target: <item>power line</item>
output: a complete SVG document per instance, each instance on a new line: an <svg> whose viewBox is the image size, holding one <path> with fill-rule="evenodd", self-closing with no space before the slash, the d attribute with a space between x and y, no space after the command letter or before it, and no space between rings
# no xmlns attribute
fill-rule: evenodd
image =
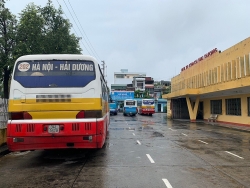
<svg viewBox="0 0 250 188"><path fill-rule="evenodd" d="M91 46L87 45L89 46L90 50L92 47L93 51L91 50L93 52L94 51L94 53L96 56L97 57L100 59L99 55L97 53L91 43L88 37L87 36L87 35L84 30L83 27L82 27L80 22L71 4L69 0L68 1L68 2L77 20L83 32L84 33L83 38L85 34L86 38L88 39L86 41L85 38L83 39L85 40L87 44L89 43L90 45ZM80 31L81 33L81 30Z"/></svg>
<svg viewBox="0 0 250 188"><path fill-rule="evenodd" d="M64 0L63 1L64 3L72 18L78 29L83 37L83 38L88 46L89 48L89 46L81 32L81 31L78 26L78 25L75 20L71 13L71 12L68 7ZM92 54L88 51L87 47L86 49L90 55ZM91 48L90 49L91 51ZM93 53L93 52L92 51L92 53Z"/></svg>
<svg viewBox="0 0 250 188"><path fill-rule="evenodd" d="M71 13L71 12L68 7L64 0L63 1L72 18L78 29L83 37L84 40L91 51L98 60L102 62L100 59L99 55L97 53L91 43L87 36L87 35L84 30L80 23L80 22L71 4L68 0L69 5L70 5L73 12L82 30L84 34L84 35L82 33L78 26L78 25L75 20ZM69 19L66 14L63 10L62 6L60 4L57 0L57 2L62 9L63 12L68 20L69 20ZM81 39L81 42L89 54L91 55L91 54L85 45L82 41ZM104 68L102 69L107 71L107 66L106 67L102 67ZM78 35L73 26L72 27L73 29L76 34ZM84 36L85 35L87 39L87 41ZM104 70L104 75L105 75L105 71ZM105 64L103 65L105 66Z"/></svg>
<svg viewBox="0 0 250 188"><path fill-rule="evenodd" d="M65 12L64 12L62 7L58 1L58 0L57 1L57 2L62 9L62 11L65 15L65 17L69 20L70 20L67 16ZM84 47L87 51L90 55L91 54L86 47L84 43L80 40ZM74 28L72 25L72 27L73 29L76 34L78 35L78 34ZM64 3L65 3L65 2L64 1ZM67 6L67 5L66 4L66 6Z"/></svg>

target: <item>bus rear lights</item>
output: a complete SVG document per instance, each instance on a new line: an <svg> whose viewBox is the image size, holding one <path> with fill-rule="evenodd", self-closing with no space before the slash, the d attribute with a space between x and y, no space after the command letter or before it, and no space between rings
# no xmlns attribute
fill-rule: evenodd
<svg viewBox="0 0 250 188"><path fill-rule="evenodd" d="M20 142L24 142L24 138L13 138L13 142L15 143Z"/></svg>
<svg viewBox="0 0 250 188"><path fill-rule="evenodd" d="M80 111L76 116L76 120L77 119L85 118L85 114L84 111Z"/></svg>
<svg viewBox="0 0 250 188"><path fill-rule="evenodd" d="M83 136L83 140L89 140L91 143L93 138L91 137L93 136Z"/></svg>
<svg viewBox="0 0 250 188"><path fill-rule="evenodd" d="M11 112L10 115L11 120L21 120L28 119L32 119L32 116L27 112Z"/></svg>
<svg viewBox="0 0 250 188"><path fill-rule="evenodd" d="M76 115L76 119L87 118L101 118L102 116L102 110L88 110L84 111L81 111Z"/></svg>

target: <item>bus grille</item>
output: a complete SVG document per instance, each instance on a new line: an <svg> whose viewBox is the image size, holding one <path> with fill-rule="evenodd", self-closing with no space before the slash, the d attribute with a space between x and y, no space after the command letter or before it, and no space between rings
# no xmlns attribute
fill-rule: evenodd
<svg viewBox="0 0 250 188"><path fill-rule="evenodd" d="M42 102L71 102L71 95L36 95L36 101L37 103Z"/></svg>
<svg viewBox="0 0 250 188"><path fill-rule="evenodd" d="M14 131L18 132L22 132L22 124L16 124L16 130Z"/></svg>
<svg viewBox="0 0 250 188"><path fill-rule="evenodd" d="M74 123L73 125L72 123L72 131L79 131L79 124L78 123Z"/></svg>
<svg viewBox="0 0 250 188"><path fill-rule="evenodd" d="M34 132L35 128L35 124L28 124L27 127L27 132Z"/></svg>
<svg viewBox="0 0 250 188"><path fill-rule="evenodd" d="M91 123L85 123L85 130L91 130Z"/></svg>
<svg viewBox="0 0 250 188"><path fill-rule="evenodd" d="M79 131L80 129L80 124L76 123L73 123L72 126L72 131ZM84 130L86 131L90 131L91 129L91 123L85 123L84 126Z"/></svg>

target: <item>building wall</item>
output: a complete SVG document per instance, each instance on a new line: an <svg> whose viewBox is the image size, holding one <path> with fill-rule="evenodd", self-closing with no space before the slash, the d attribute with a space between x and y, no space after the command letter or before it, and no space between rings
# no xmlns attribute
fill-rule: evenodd
<svg viewBox="0 0 250 188"><path fill-rule="evenodd" d="M167 100L163 99L158 99L160 100L155 101L155 111L156 113L161 112L166 112L164 110L164 106L165 108L167 104ZM159 110L158 105L159 103L161 106L161 107Z"/></svg>
<svg viewBox="0 0 250 188"><path fill-rule="evenodd" d="M117 78L114 80L114 84L131 84L133 80L133 78Z"/></svg>
<svg viewBox="0 0 250 188"><path fill-rule="evenodd" d="M146 73L140 72L128 72L128 70L126 69L123 70L122 68L121 72L114 72L114 84L131 84L133 80L133 77L141 75L146 76ZM125 70L127 71L124 71Z"/></svg>
<svg viewBox="0 0 250 188"><path fill-rule="evenodd" d="M203 56L203 60L194 62L196 63L189 64L176 76L171 81L171 93L169 94L163 95L163 98L170 99L189 97L193 102L197 97L201 101L203 101L204 109L204 119L208 119L211 114L210 109L210 100L218 99L222 99L222 114L218 116L218 121L226 122L230 122L242 124L250 124L250 118L248 115L247 97L250 97L250 38L248 38L222 52L218 51L207 57ZM226 115L225 100L231 98L241 98L241 116Z"/></svg>
<svg viewBox="0 0 250 188"><path fill-rule="evenodd" d="M171 100L168 99L167 102L167 118L170 119L172 118L172 113L171 104Z"/></svg>
<svg viewBox="0 0 250 188"><path fill-rule="evenodd" d="M212 100L222 99L222 114L219 114L217 120L221 122L227 122L239 124L249 124L250 126L250 116L248 116L248 108L247 97L250 97L250 93L248 94L240 95L236 95L224 97L211 98L213 99ZM227 99L231 99L232 98L240 98L241 100L241 114L240 116L234 115L227 115L226 112L226 104L225 100ZM211 106L210 105L210 101L211 99L207 99L203 101L204 103L204 119L208 119L209 118L211 114L211 109L210 111Z"/></svg>

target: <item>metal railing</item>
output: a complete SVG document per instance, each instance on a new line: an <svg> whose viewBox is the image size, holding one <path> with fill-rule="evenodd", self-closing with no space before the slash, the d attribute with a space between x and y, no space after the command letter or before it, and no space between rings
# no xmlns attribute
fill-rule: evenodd
<svg viewBox="0 0 250 188"><path fill-rule="evenodd" d="M8 99L4 99L0 98L0 129L7 128L8 116Z"/></svg>

